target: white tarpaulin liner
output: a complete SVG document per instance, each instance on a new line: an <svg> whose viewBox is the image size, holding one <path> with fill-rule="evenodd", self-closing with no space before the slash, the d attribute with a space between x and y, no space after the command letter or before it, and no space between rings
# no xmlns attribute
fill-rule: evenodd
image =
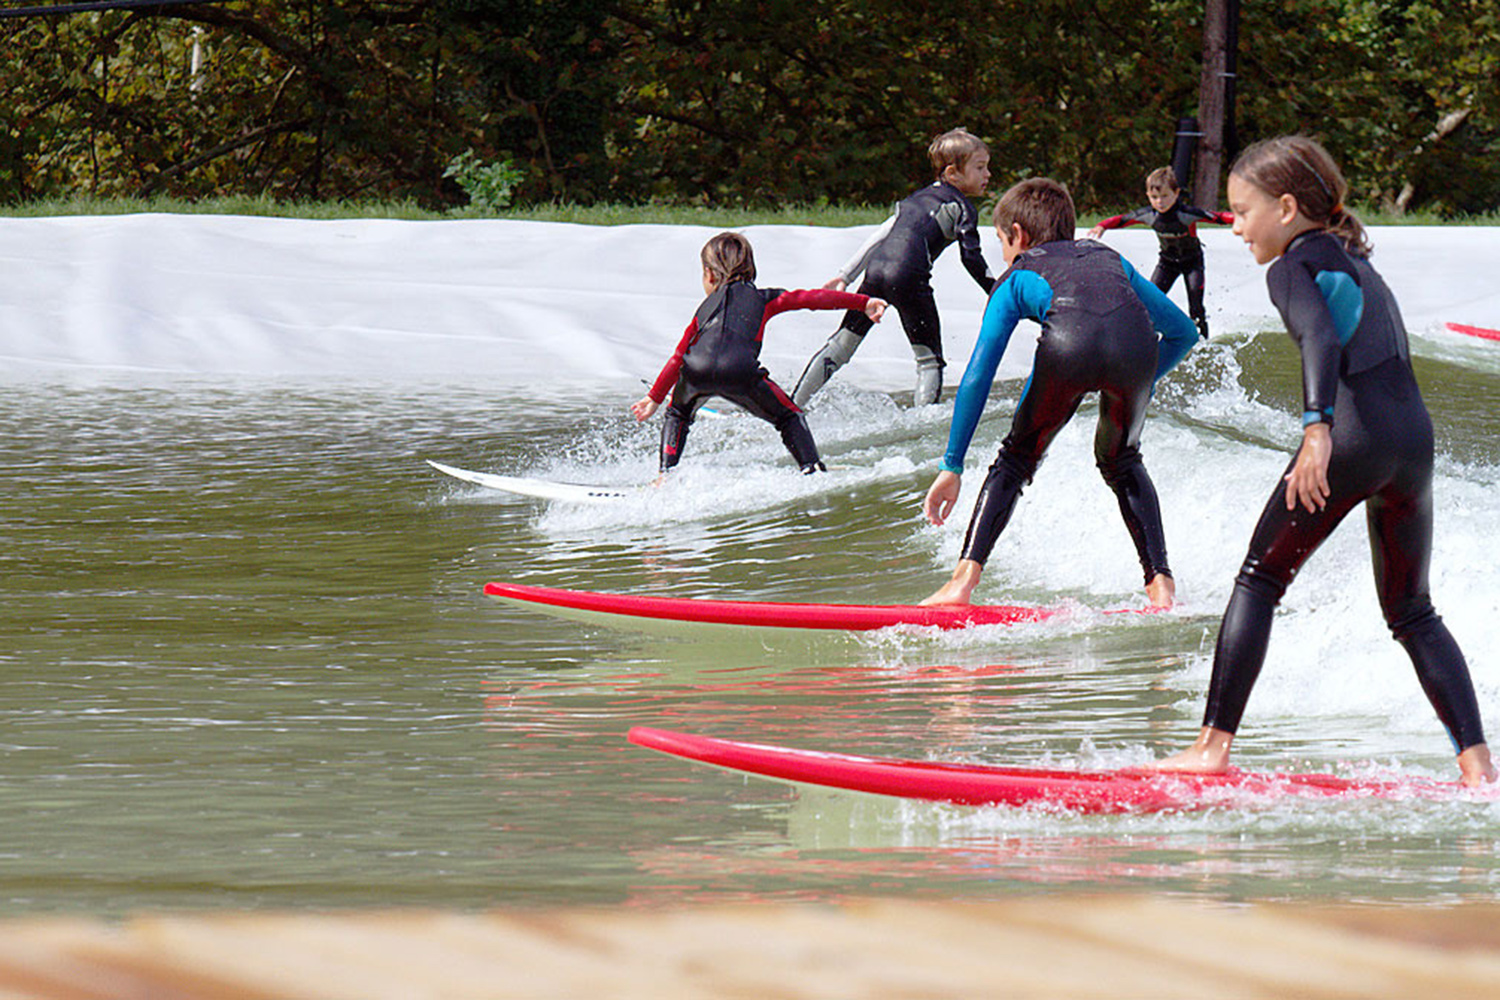
<svg viewBox="0 0 1500 1000"><path fill-rule="evenodd" d="M9 372L70 368L208 373L348 375L390 377L491 377L512 383L654 377L702 298L698 250L715 229L689 226L594 226L516 221L310 221L227 216L135 215L7 220L0 224L0 358ZM1436 331L1445 320L1500 328L1500 231L1479 227L1401 227L1374 230L1377 266L1394 288L1413 333ZM761 286L819 287L863 241L872 228L745 227L756 250ZM1227 228L1203 227L1208 256L1207 306L1215 332L1268 329L1277 325L1264 288L1264 272ZM942 314L950 383L956 382L976 334L985 299L950 249L935 267L934 284ZM768 328L764 358L774 377L792 381L809 355L837 327L837 314L795 313L780 317ZM909 351L894 312L873 334L844 376L873 387L907 388L913 374ZM1105 237L1149 277L1157 253L1151 232L1126 229ZM1015 336L1006 372L1022 374L1033 336ZM997 274L1004 267L993 232L984 231L986 255Z"/></svg>

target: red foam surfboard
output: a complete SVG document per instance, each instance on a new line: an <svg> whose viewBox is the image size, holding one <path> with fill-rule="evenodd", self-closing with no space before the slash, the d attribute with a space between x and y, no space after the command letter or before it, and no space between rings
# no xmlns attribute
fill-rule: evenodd
<svg viewBox="0 0 1500 1000"><path fill-rule="evenodd" d="M1137 769L1092 772L1005 767L868 757L765 745L636 726L627 732L629 742L668 754L762 776L862 792L975 806L1038 806L1088 813L1186 811L1221 806L1242 806L1286 796L1327 799L1332 797L1455 798L1463 791L1458 784L1418 778L1363 780L1316 774L1265 774L1235 769L1220 775L1166 774Z"/></svg>
<svg viewBox="0 0 1500 1000"><path fill-rule="evenodd" d="M1010 624L1041 621L1055 614L1055 609L1012 605L928 606L906 605L853 605L739 601L612 594L491 581L485 588L487 595L546 611L566 610L638 619L779 628L846 630L864 631L902 625L955 629L978 625Z"/></svg>
<svg viewBox="0 0 1500 1000"><path fill-rule="evenodd" d="M1449 331L1488 340L1500 341L1500 330L1491 329L1452 322L1447 322L1446 326Z"/></svg>

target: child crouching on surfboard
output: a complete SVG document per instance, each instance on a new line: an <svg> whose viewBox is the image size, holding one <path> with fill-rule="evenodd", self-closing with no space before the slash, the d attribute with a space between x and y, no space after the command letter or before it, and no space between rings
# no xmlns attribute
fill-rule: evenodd
<svg viewBox="0 0 1500 1000"><path fill-rule="evenodd" d="M963 462L1011 334L1022 317L1041 323L1032 371L1018 402L1010 429L979 493L959 562L948 582L922 604L967 604L993 546L1004 529L1024 487L1030 483L1049 446L1089 392L1099 392L1100 411L1094 449L1098 468L1115 495L1143 568L1147 596L1154 607L1171 607L1175 596L1156 491L1141 459L1139 441L1154 383L1182 359L1199 339L1191 319L1115 251L1093 240L1074 240L1075 208L1066 187L1052 179L1032 177L1008 189L995 207L993 220L1008 268L991 293L978 339L957 393L943 467L924 499L924 513L932 524L943 525L959 498Z"/></svg>
<svg viewBox="0 0 1500 1000"><path fill-rule="evenodd" d="M1295 136L1262 141L1243 151L1231 169L1227 188L1235 233L1245 241L1257 263L1266 265L1270 296L1301 355L1303 397L1302 442L1262 511L1221 623L1202 727L1192 747L1158 763L1160 769L1215 773L1227 770L1233 738L1265 658L1274 611L1299 568L1355 507L1364 503L1379 602L1387 625L1409 655L1423 689L1452 740L1464 785L1496 780L1465 658L1431 603L1428 578L1433 522L1434 431L1412 370L1407 335L1393 295L1368 261L1371 249L1362 225L1343 207L1347 184L1328 152L1310 138Z"/></svg>
<svg viewBox="0 0 1500 1000"><path fill-rule="evenodd" d="M883 300L864 295L826 289L810 290L759 289L754 283L756 269L751 245L743 235L727 231L711 238L701 251L702 281L706 297L647 394L629 407L638 422L648 419L671 392L661 432L660 471L665 473L678 464L687 434L698 409L712 396L723 397L774 425L803 473L825 469L802 411L758 363L766 323L775 315L793 309L858 309L878 323L887 305Z"/></svg>

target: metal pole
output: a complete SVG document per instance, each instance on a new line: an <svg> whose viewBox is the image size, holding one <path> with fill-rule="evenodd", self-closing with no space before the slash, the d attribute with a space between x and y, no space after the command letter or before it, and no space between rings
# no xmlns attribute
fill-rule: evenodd
<svg viewBox="0 0 1500 1000"><path fill-rule="evenodd" d="M1171 165L1180 189L1192 191L1194 154L1199 141L1203 135L1197 117L1178 118L1174 140Z"/></svg>

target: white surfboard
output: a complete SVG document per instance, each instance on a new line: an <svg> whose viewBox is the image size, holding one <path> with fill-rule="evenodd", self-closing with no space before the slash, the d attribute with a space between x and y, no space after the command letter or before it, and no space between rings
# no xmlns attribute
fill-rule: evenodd
<svg viewBox="0 0 1500 1000"><path fill-rule="evenodd" d="M516 477L471 471L446 465L426 459L428 465L446 475L479 486L518 495L551 500L581 503L607 503L621 500L638 494L640 487L615 487L562 483L532 478Z"/></svg>

